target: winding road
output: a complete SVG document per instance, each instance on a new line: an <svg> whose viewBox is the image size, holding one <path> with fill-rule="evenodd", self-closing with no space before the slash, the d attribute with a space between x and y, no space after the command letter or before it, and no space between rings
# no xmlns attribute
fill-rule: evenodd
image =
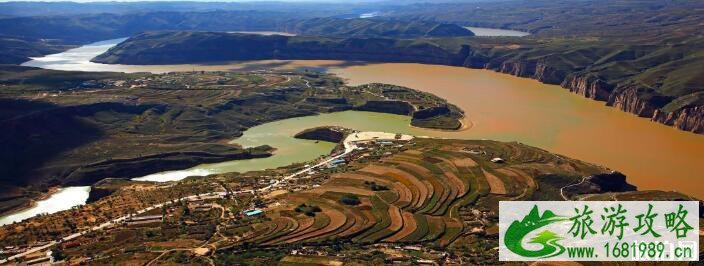
<svg viewBox="0 0 704 266"><path fill-rule="evenodd" d="M561 188L560 189L560 193L562 197L565 201L571 201L571 199L570 199L565 195L564 190L566 188L583 184L589 177L590 176L584 176L581 181L577 183L575 183L568 185L564 186Z"/></svg>

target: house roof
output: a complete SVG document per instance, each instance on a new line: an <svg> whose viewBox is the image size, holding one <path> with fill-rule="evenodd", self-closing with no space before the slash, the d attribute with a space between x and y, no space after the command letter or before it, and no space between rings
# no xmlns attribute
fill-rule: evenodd
<svg viewBox="0 0 704 266"><path fill-rule="evenodd" d="M246 210L245 215L250 216L258 215L263 213L263 211L258 209L254 210L247 211Z"/></svg>

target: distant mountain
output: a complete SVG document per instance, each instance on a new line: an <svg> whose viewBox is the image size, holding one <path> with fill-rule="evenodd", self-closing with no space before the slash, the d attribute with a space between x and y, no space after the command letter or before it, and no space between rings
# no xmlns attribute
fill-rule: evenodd
<svg viewBox="0 0 704 266"><path fill-rule="evenodd" d="M209 11L205 12L156 12L136 13L120 15L116 14L102 14L71 16L21 17L0 19L0 35L13 36L18 38L51 39L71 44L78 44L130 36L146 31L169 30L231 31L284 31L307 35L354 37L401 37L405 38L426 37L443 37L474 36L471 31L457 25L444 23L420 21L366 19L314 18L304 14L300 15L293 12L259 11Z"/></svg>
<svg viewBox="0 0 704 266"><path fill-rule="evenodd" d="M284 23L296 19L306 19L306 15L300 16L291 12L250 11L220 11L198 12L158 12L138 13L122 15L112 14L104 14L71 16L23 17L0 19L0 35L14 36L20 38L45 39L52 39L71 44L79 44L123 37L134 35L145 31L166 30L199 30L222 31L269 31L274 30Z"/></svg>
<svg viewBox="0 0 704 266"><path fill-rule="evenodd" d="M469 26L512 29L530 32L534 35L549 36L598 36L619 39L638 39L648 36L702 34L702 13L704 9L704 1L696 0L663 1L657 0L533 0L527 1L519 0L495 1L446 1L431 3L409 3L384 13L385 17L392 19L434 21Z"/></svg>
<svg viewBox="0 0 704 266"><path fill-rule="evenodd" d="M191 1L104 1L80 2L58 1L54 2L42 1L15 1L0 3L0 16L13 17L50 16L82 15L91 14L103 14L107 13L114 14L144 13L155 12L196 12L225 11L249 11L253 10L274 12L295 12L305 16L329 16L337 14L354 12L358 9L366 10L374 6L385 5L381 3L328 3L312 2L254 1L250 2L232 1L205 2Z"/></svg>
<svg viewBox="0 0 704 266"><path fill-rule="evenodd" d="M530 1L507 0L503 1L458 1L440 0L435 1L384 1L376 3L291 3L269 2L232 3L165 2L109 3L36 3L20 2L0 3L0 35L40 39L55 39L73 43L82 43L129 36L146 31L161 30L240 31L263 31L288 30L314 35L340 36L342 32L380 36L379 32L406 27L406 25L394 25L395 21L403 21L510 29L528 31L539 37L599 37L634 43L647 43L659 40L665 36L674 37L701 35L703 1L681 1L625 0L603 1L599 0L565 1L540 0ZM356 18L365 13L374 13L378 15L374 19L388 21L373 27L365 24L373 21L356 20L344 21L329 18ZM409 33L416 36L425 34L428 30L417 32L400 30L398 34ZM355 25L361 25L365 30L354 29ZM40 16L20 18L16 16Z"/></svg>

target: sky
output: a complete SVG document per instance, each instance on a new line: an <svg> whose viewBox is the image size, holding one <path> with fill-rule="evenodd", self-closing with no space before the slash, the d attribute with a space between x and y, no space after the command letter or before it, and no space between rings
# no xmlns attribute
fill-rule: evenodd
<svg viewBox="0 0 704 266"><path fill-rule="evenodd" d="M381 2L387 0L145 0L80 0L73 0L69 1L65 0L24 0L20 1L12 0L0 0L0 2L77 2L81 3L94 2L332 2L336 3L353 2Z"/></svg>

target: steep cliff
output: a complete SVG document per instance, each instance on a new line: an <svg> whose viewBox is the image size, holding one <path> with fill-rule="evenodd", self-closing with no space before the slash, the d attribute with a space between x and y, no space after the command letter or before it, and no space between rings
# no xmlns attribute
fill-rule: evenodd
<svg viewBox="0 0 704 266"><path fill-rule="evenodd" d="M583 75L571 74L560 83L562 87L567 89L571 92L584 96L584 97L600 101L605 101L609 99L611 93L611 89L609 84L603 80L596 77L587 75Z"/></svg>
<svg viewBox="0 0 704 266"><path fill-rule="evenodd" d="M535 72L532 77L533 78L541 82L548 84L561 84L565 79L568 74L563 70L559 70L555 68L550 66L547 62L538 62L535 68Z"/></svg>
<svg viewBox="0 0 704 266"><path fill-rule="evenodd" d="M657 107L654 106L654 103L647 100L643 98L638 96L638 89L634 88L629 88L610 95L606 105L612 106L626 112L629 112L637 115L641 117L652 117Z"/></svg>
<svg viewBox="0 0 704 266"><path fill-rule="evenodd" d="M695 106L697 107L686 108L672 112L665 112L659 109L655 111L651 119L654 121L675 127L682 130L689 131L700 134L704 134L704 106Z"/></svg>
<svg viewBox="0 0 704 266"><path fill-rule="evenodd" d="M498 70L499 72L509 74L520 77L532 77L536 72L536 67L537 63L533 61L512 60L510 61L502 62Z"/></svg>

